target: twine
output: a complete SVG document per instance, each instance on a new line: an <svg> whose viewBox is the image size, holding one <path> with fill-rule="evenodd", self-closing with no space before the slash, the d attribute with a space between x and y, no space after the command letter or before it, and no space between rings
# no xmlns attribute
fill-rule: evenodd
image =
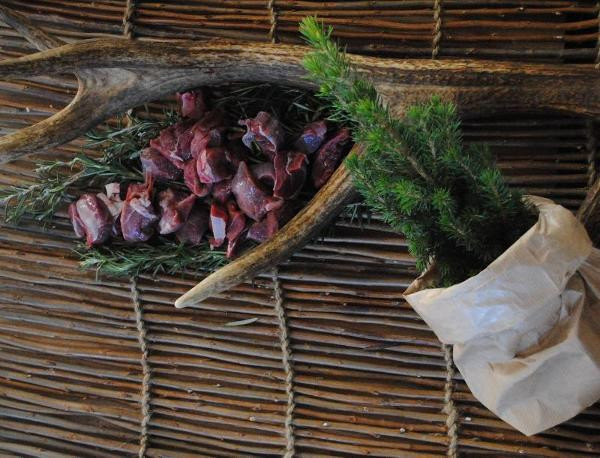
<svg viewBox="0 0 600 458"><path fill-rule="evenodd" d="M455 373L452 356L452 347L448 345L442 345L446 367L446 380L444 388L444 406L443 411L447 416L446 420L447 432L449 439L447 454L448 457L455 458L457 457L458 442L458 412L456 407L452 398L453 392L453 378Z"/></svg>
<svg viewBox="0 0 600 458"><path fill-rule="evenodd" d="M268 35L272 43L277 43L276 31L277 33L277 11L275 8L275 0L269 0L267 6L269 10L270 14L270 20L271 26Z"/></svg>
<svg viewBox="0 0 600 458"><path fill-rule="evenodd" d="M434 0L433 9L434 28L433 32L432 51L432 59L436 59L440 51L442 34L442 0Z"/></svg>
<svg viewBox="0 0 600 458"><path fill-rule="evenodd" d="M126 38L131 39L133 38L133 23L132 21L134 13L135 7L135 0L127 0L125 9L124 13L123 22L124 28L123 33Z"/></svg>
<svg viewBox="0 0 600 458"><path fill-rule="evenodd" d="M138 454L139 458L143 458L145 456L148 444L148 426L151 418L150 399L151 375L151 369L148 360L148 354L147 333L143 317L143 312L137 287L137 281L135 277L131 277L131 296L135 312L136 324L138 332L138 340L141 350L141 363L143 376L141 394L141 401L142 418L140 426L140 446Z"/></svg>
<svg viewBox="0 0 600 458"><path fill-rule="evenodd" d="M292 357L291 352L291 347L284 304L283 295L277 269L274 269L272 275L275 300L275 310L278 318L280 343L282 354L282 361L285 374L285 389L287 397L287 406L285 414L285 428L286 450L283 458L290 458L294 456L295 452L295 441L293 421L293 415L295 407L294 392L294 372L291 361Z"/></svg>

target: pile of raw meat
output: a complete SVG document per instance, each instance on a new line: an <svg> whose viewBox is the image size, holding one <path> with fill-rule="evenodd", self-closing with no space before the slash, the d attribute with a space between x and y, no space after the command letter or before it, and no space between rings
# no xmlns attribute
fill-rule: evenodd
<svg viewBox="0 0 600 458"><path fill-rule="evenodd" d="M350 135L347 129L329 133L327 123L323 120L310 123L294 139L286 139L280 121L262 110L253 118L238 121L245 129L225 125L223 112L207 109L202 91L192 91L177 95L181 120L161 131L139 155L146 180L143 184L129 184L126 189L118 183L107 184L105 193L83 195L69 206L69 213L76 235L85 238L89 246L105 243L113 237L119 237L128 242L147 242L156 234L173 234L178 241L197 246L206 238L214 249L226 244L227 257L235 257L243 240L266 241L294 215L298 207L297 197L302 189L318 189L328 180L350 148ZM253 149L260 152L258 161ZM176 186L177 181L186 186Z"/></svg>

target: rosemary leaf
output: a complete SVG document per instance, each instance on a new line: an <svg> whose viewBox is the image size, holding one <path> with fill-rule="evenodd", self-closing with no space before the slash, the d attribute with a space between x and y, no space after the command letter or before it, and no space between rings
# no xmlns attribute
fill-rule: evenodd
<svg viewBox="0 0 600 458"><path fill-rule="evenodd" d="M156 245L143 244L121 245L114 244L106 246L88 247L80 243L75 250L80 259L80 264L83 269L94 269L97 273L112 276L134 276L143 272L155 275L159 273L174 274L184 272L211 271L227 263L224 252L211 250L207 243L197 247L192 247L166 240L162 240Z"/></svg>

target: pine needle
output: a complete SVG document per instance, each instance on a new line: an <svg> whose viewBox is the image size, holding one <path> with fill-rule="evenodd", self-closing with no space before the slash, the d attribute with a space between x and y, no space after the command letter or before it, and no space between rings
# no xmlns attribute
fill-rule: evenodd
<svg viewBox="0 0 600 458"><path fill-rule="evenodd" d="M428 101L408 109L405 119L395 119L369 79L355 69L344 52L331 38L333 29L322 25L315 17L307 17L301 22L300 31L312 49L305 57L304 64L310 78L319 85L318 95L329 103L335 118L349 124L353 129L354 140L364 146L363 155L351 155L345 160L356 186L368 205L392 227L406 236L410 252L416 257L418 270L424 270L433 258L441 274L441 285L457 283L480 271L503 252L535 222L535 213L522 199L522 193L508 187L487 150L464 147L456 107L434 96Z"/></svg>

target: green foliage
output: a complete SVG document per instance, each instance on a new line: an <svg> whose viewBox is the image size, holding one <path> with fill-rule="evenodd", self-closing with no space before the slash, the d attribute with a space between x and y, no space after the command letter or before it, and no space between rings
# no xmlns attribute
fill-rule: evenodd
<svg viewBox="0 0 600 458"><path fill-rule="evenodd" d="M269 112L282 121L282 125L288 135L295 136L299 134L305 125L326 115L322 101L309 91L295 87L265 83L233 83L211 89L214 106L224 111L228 125L236 125L238 120L253 117L260 111L265 111ZM246 131L243 127L239 131Z"/></svg>
<svg viewBox="0 0 600 458"><path fill-rule="evenodd" d="M440 273L442 286L457 283L480 271L501 254L535 222L535 212L522 201L521 193L508 187L486 149L468 148L463 145L459 119L454 105L434 96L430 101L411 107L403 120L395 119L380 98L373 84L358 72L331 38L332 28L326 28L313 17L302 21L300 31L313 49L305 56L304 65L313 81L319 84L319 95L329 101L335 118L353 126L354 140L364 146L363 154L347 157L346 164L352 173L355 184L369 206L394 228L406 235L410 252L417 258L417 267L422 270L435 258Z"/></svg>
<svg viewBox="0 0 600 458"><path fill-rule="evenodd" d="M147 146L148 142L157 135L161 129L175 122L177 116L171 111L165 113L164 119L159 121L148 121L132 116L124 116L118 119L115 126L106 126L102 129L89 132L86 136L88 140L85 148L89 152L82 152L70 161L55 160L38 164L36 171L38 181L30 185L11 186L0 189L0 202L5 206L5 221L18 223L21 218L27 214L44 223L49 222L61 204L71 201L74 197L95 187L101 186L112 181L139 181L143 179L138 160L139 151ZM94 148L102 148L102 155L97 158L88 150Z"/></svg>
<svg viewBox="0 0 600 458"><path fill-rule="evenodd" d="M12 186L0 189L0 201L5 205L5 220L9 222L18 223L24 215L29 214L39 221L46 223L51 219L61 204L74 198L73 193L78 189L82 190L96 185L124 179L138 181L142 179L141 173L137 170L128 168L117 162L109 162L102 159L95 159L84 154L80 154L69 161L53 161L40 164L35 170L40 180L32 185Z"/></svg>
<svg viewBox="0 0 600 458"><path fill-rule="evenodd" d="M115 276L136 276L142 273L149 273L153 275L160 273L172 274L186 272L211 271L227 263L224 252L211 250L207 242L200 247L190 247L165 239L154 245L145 243L132 245L116 244L89 248L83 244L79 244L76 251L81 260L80 264L83 269L93 269L100 273Z"/></svg>

